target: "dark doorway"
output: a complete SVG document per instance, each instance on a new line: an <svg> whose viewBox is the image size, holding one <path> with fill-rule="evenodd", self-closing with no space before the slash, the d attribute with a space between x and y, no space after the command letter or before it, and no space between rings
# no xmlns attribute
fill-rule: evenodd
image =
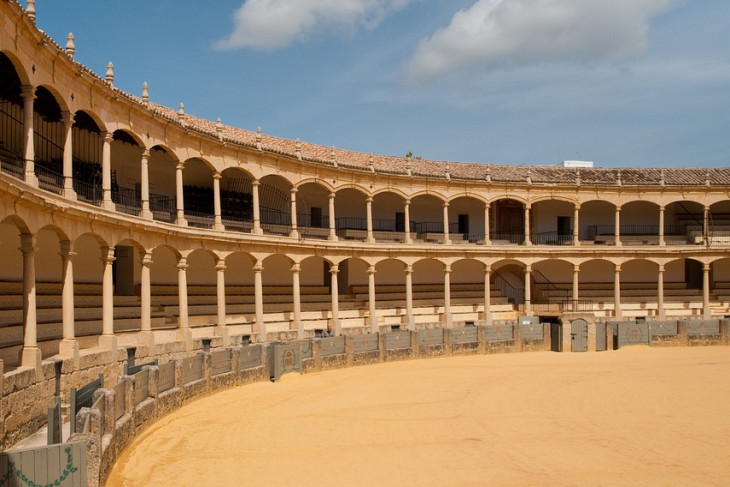
<svg viewBox="0 0 730 487"><path fill-rule="evenodd" d="M463 234L465 235L469 234L469 215L467 214L459 214L458 217L458 228L457 233Z"/></svg>
<svg viewBox="0 0 730 487"><path fill-rule="evenodd" d="M310 212L311 226L315 228L323 228L322 221L322 209L318 207L311 207Z"/></svg>
<svg viewBox="0 0 730 487"><path fill-rule="evenodd" d="M396 212L395 215L395 231L398 232L405 232L405 213L403 212Z"/></svg>

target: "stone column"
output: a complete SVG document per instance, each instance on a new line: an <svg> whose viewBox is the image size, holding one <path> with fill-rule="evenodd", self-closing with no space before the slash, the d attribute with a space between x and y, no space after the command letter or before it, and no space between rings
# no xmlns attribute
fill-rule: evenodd
<svg viewBox="0 0 730 487"><path fill-rule="evenodd" d="M114 307L114 292L113 269L113 263L115 260L115 251L114 247L102 247L101 252L101 257L103 265L102 290L102 334L99 338L98 344L100 348L115 351L117 347L117 339L114 333L114 323L113 319Z"/></svg>
<svg viewBox="0 0 730 487"><path fill-rule="evenodd" d="M293 326L297 331L298 339L304 339L304 330L303 323L301 319L301 306L300 283L300 274L301 268L300 264L296 263L291 267L292 278L293 298Z"/></svg>
<svg viewBox="0 0 730 487"><path fill-rule="evenodd" d="M74 289L73 258L76 254L73 250L71 242L67 240L60 243L61 250L60 254L62 261L62 320L63 338L59 346L59 355L67 357L78 357L79 346L75 338L74 323Z"/></svg>
<svg viewBox="0 0 730 487"><path fill-rule="evenodd" d="M263 232L260 223L260 212L259 195L259 191L260 181L256 178L252 183L252 189L253 211L253 226L252 233L256 235L260 235L264 233Z"/></svg>
<svg viewBox="0 0 730 487"><path fill-rule="evenodd" d="M178 261L177 267L178 271L178 294L179 314L178 327L182 329L189 328L188 303L187 276L187 270L189 267L186 258L181 256Z"/></svg>
<svg viewBox="0 0 730 487"><path fill-rule="evenodd" d="M576 204L574 208L573 227L573 245L576 246L580 245L580 236L579 232L580 222L579 214L580 210L580 205Z"/></svg>
<svg viewBox="0 0 730 487"><path fill-rule="evenodd" d="M614 290L614 317L618 319L622 319L621 298L621 290L620 281L621 265L616 263L615 267Z"/></svg>
<svg viewBox="0 0 730 487"><path fill-rule="evenodd" d="M574 265L573 273L572 290L572 299L573 307L572 311L577 313L578 309L579 291L579 279L580 265Z"/></svg>
<svg viewBox="0 0 730 487"><path fill-rule="evenodd" d="M711 267L709 263L704 263L703 266L703 317L708 320L712 315L712 311L710 305L710 271Z"/></svg>
<svg viewBox="0 0 730 487"><path fill-rule="evenodd" d="M532 312L531 305L531 265L527 264L525 268L524 299L525 302L524 307L526 316L531 316Z"/></svg>
<svg viewBox="0 0 730 487"><path fill-rule="evenodd" d="M73 188L73 145L72 128L74 121L74 117L72 113L63 111L61 115L61 119L64 126L63 170L63 195L65 198L75 200L77 197L76 193Z"/></svg>
<svg viewBox="0 0 730 487"><path fill-rule="evenodd" d="M215 268L216 272L216 287L217 320L217 326L216 335L224 337L224 342L228 342L229 335L226 326L226 296L225 273L226 268L225 259L219 258L217 260Z"/></svg>
<svg viewBox="0 0 730 487"><path fill-rule="evenodd" d="M334 264L330 266L331 281L331 302L332 306L331 321L329 329L338 337L341 333L341 326L339 318L339 299L338 282L339 264Z"/></svg>
<svg viewBox="0 0 730 487"><path fill-rule="evenodd" d="M109 210L114 210L115 206L112 200L111 189L111 145L113 138L113 134L110 132L104 132L102 135L103 139L102 152L102 187L103 197L102 208Z"/></svg>
<svg viewBox="0 0 730 487"><path fill-rule="evenodd" d="M369 196L366 200L366 219L367 233L366 242L371 243L375 242L373 231L373 225L372 208L373 198Z"/></svg>
<svg viewBox="0 0 730 487"><path fill-rule="evenodd" d="M177 214L175 224L182 226L187 226L187 222L184 213L184 183L183 176L184 162L178 162L176 166L176 206Z"/></svg>
<svg viewBox="0 0 730 487"><path fill-rule="evenodd" d="M262 264L258 263L253 266L255 291L255 315L256 323L254 329L254 331L258 333L262 342L266 342L266 326L264 322L263 290L262 273L264 268Z"/></svg>
<svg viewBox="0 0 730 487"><path fill-rule="evenodd" d="M335 199L336 195L333 191L329 196L329 235L328 239L331 241L337 241L338 239L336 232L336 227L335 204Z"/></svg>
<svg viewBox="0 0 730 487"><path fill-rule="evenodd" d="M710 209L709 205L704 207L703 222L703 235L704 241L706 245L710 245L710 232L709 219Z"/></svg>
<svg viewBox="0 0 730 487"><path fill-rule="evenodd" d="M221 173L216 171L213 175L213 182L214 204L214 220L213 229L221 231L225 229L225 228L222 222L221 199L220 182L222 178Z"/></svg>
<svg viewBox="0 0 730 487"><path fill-rule="evenodd" d="M484 240L483 244L489 246L487 245L491 245L490 228L490 214L491 204L487 203L484 209Z"/></svg>
<svg viewBox="0 0 730 487"><path fill-rule="evenodd" d="M530 212L531 208L529 204L525 204L524 209L524 245L528 246L532 245L530 231Z"/></svg>
<svg viewBox="0 0 730 487"><path fill-rule="evenodd" d="M413 294L412 281L413 267L411 264L407 264L405 268L406 290L406 321L408 329L411 330L415 329L415 320L413 312Z"/></svg>
<svg viewBox="0 0 730 487"><path fill-rule="evenodd" d="M620 236L620 222L621 206L617 204L615 211L615 245L617 246L621 246L622 244Z"/></svg>
<svg viewBox="0 0 730 487"><path fill-rule="evenodd" d="M31 85L23 85L21 88L21 96L23 100L24 128L24 150L25 172L25 181L31 186L38 187L38 182L35 172L34 130L34 113L35 87Z"/></svg>
<svg viewBox="0 0 730 487"><path fill-rule="evenodd" d="M449 203L444 201L443 208L443 214L444 236L444 244L451 244L450 238L449 227Z"/></svg>
<svg viewBox="0 0 730 487"><path fill-rule="evenodd" d="M153 215L150 209L149 176L149 164L150 150L144 149L141 155L141 177L140 181L141 203L141 208L140 217L150 220L153 220Z"/></svg>
<svg viewBox="0 0 730 487"><path fill-rule="evenodd" d="M293 187L291 190L291 230L290 237L298 239L299 237L299 233L297 227L297 205L296 200L297 188Z"/></svg>
<svg viewBox="0 0 730 487"><path fill-rule="evenodd" d="M657 297L658 307L657 312L659 319L666 319L666 314L664 304L664 276L665 268L664 264L658 264L658 280L657 282L658 286Z"/></svg>
<svg viewBox="0 0 730 487"><path fill-rule="evenodd" d="M485 267L484 288L484 317L487 326L492 325L491 300L491 265L486 263Z"/></svg>
<svg viewBox="0 0 730 487"><path fill-rule="evenodd" d="M410 226L411 228L410 219L410 203L411 203L410 199L406 199L404 206L404 218L405 222L404 223L405 227L404 229L405 233L404 238L404 242L407 244L411 244L413 241L411 235Z"/></svg>
<svg viewBox="0 0 730 487"><path fill-rule="evenodd" d="M658 236L659 234L658 243L661 247L666 245L665 240L665 207L660 205L659 210L659 223Z"/></svg>
<svg viewBox="0 0 730 487"><path fill-rule="evenodd" d="M371 332L373 333L377 333L379 329L378 326L378 319L376 314L375 289L375 277L376 269L374 265L370 265L367 270L368 278L369 302L369 309Z"/></svg>
<svg viewBox="0 0 730 487"><path fill-rule="evenodd" d="M453 325L453 318L451 310L450 278L450 275L452 271L450 265L446 264L443 269L444 275L444 319L446 328L451 328Z"/></svg>
<svg viewBox="0 0 730 487"><path fill-rule="evenodd" d="M37 250L35 246L35 237L31 234L20 234L21 245L20 250L23 256L23 345L20 358L21 366L34 367L38 373L41 369L42 354L37 345L37 320L36 293L35 254Z"/></svg>
<svg viewBox="0 0 730 487"><path fill-rule="evenodd" d="M140 297L141 305L141 313L140 320L141 324L140 337L140 344L145 345L152 345L153 341L151 329L151 276L152 254L145 251L140 252L141 268L141 293Z"/></svg>

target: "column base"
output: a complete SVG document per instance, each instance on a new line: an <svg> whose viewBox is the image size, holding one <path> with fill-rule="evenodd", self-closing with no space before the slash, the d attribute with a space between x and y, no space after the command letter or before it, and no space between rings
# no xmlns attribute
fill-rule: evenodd
<svg viewBox="0 0 730 487"><path fill-rule="evenodd" d="M299 239L299 234L298 230L294 229L295 230L292 230L289 236L291 238L295 239Z"/></svg>
<svg viewBox="0 0 730 487"><path fill-rule="evenodd" d="M102 203L102 208L109 211L115 211L116 207L114 202L110 199L108 200L104 200Z"/></svg>
<svg viewBox="0 0 730 487"><path fill-rule="evenodd" d="M220 231L225 231L225 226L221 223L217 223L213 225L213 230Z"/></svg>
<svg viewBox="0 0 730 487"><path fill-rule="evenodd" d="M34 172L25 172L25 182L29 185L33 187L39 187L39 184L38 179Z"/></svg>
<svg viewBox="0 0 730 487"><path fill-rule="evenodd" d="M192 330L189 328L182 328L177 330L177 339L184 342L185 350L188 351L192 351L193 347L193 341Z"/></svg>
<svg viewBox="0 0 730 487"><path fill-rule="evenodd" d="M330 318L328 321L328 331L332 333L336 336L340 336L341 334L341 323L339 319Z"/></svg>
<svg viewBox="0 0 730 487"><path fill-rule="evenodd" d="M442 313L440 317L440 321L444 322L446 328L452 328L453 326L453 315L450 313Z"/></svg>
<svg viewBox="0 0 730 487"><path fill-rule="evenodd" d="M79 350L80 348L77 340L73 339L63 339L59 345L59 356L73 358L78 361L79 355Z"/></svg>
<svg viewBox="0 0 730 487"><path fill-rule="evenodd" d="M254 226L252 230L252 234L257 235L263 235L263 229L259 226Z"/></svg>
<svg viewBox="0 0 730 487"><path fill-rule="evenodd" d="M186 227L188 224L187 220L183 217L177 217L175 221L175 225Z"/></svg>
<svg viewBox="0 0 730 487"><path fill-rule="evenodd" d="M104 349L112 351L112 356L116 356L116 352L118 348L118 338L113 335L101 335L98 340L98 347Z"/></svg>
<svg viewBox="0 0 730 487"><path fill-rule="evenodd" d="M23 347L20 352L20 360L21 366L26 367L34 368L38 377L42 377L42 354L41 350L37 347Z"/></svg>
<svg viewBox="0 0 730 487"><path fill-rule="evenodd" d="M406 315L401 317L401 323L406 325L407 330L414 330L415 328L415 320L413 316L410 316Z"/></svg>
<svg viewBox="0 0 730 487"><path fill-rule="evenodd" d="M77 195L75 191L71 188L64 188L62 194L63 197L70 200L77 200Z"/></svg>
<svg viewBox="0 0 730 487"><path fill-rule="evenodd" d="M150 330L146 330L144 331L140 331L138 335L138 344L141 346L148 346L148 354L154 355L155 345L155 340L154 333Z"/></svg>
<svg viewBox="0 0 730 487"><path fill-rule="evenodd" d="M140 217L147 220L153 220L153 212L148 209L142 209L140 212Z"/></svg>
<svg viewBox="0 0 730 487"><path fill-rule="evenodd" d="M222 338L223 346L226 347L230 345L230 330L225 326L215 326L215 336Z"/></svg>
<svg viewBox="0 0 730 487"><path fill-rule="evenodd" d="M329 241L331 241L335 242L339 240L336 234L330 234L328 238Z"/></svg>

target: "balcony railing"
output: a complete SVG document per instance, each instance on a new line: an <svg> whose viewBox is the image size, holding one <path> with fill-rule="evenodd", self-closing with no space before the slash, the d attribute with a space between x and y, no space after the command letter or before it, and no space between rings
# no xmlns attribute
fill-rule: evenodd
<svg viewBox="0 0 730 487"><path fill-rule="evenodd" d="M40 188L58 194L62 194L64 179L63 175L53 170L48 168L41 164L36 163L35 168L35 173L38 180L38 184Z"/></svg>
<svg viewBox="0 0 730 487"><path fill-rule="evenodd" d="M103 198L103 191L101 185L98 183L90 183L74 179L73 182L73 188L76 193L79 200L82 200L94 205L99 206Z"/></svg>
<svg viewBox="0 0 730 487"><path fill-rule="evenodd" d="M572 244L573 237L572 234L572 229L569 234L563 234L556 232L543 232L531 235L530 239L533 244L540 245L568 245Z"/></svg>

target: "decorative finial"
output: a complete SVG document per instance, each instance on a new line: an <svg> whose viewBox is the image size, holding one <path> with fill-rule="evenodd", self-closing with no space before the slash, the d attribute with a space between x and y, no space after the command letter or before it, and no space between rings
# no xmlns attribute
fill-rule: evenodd
<svg viewBox="0 0 730 487"><path fill-rule="evenodd" d="M302 160L301 143L300 139L301 138L297 137L296 142L296 146L295 148L297 159L301 161Z"/></svg>
<svg viewBox="0 0 730 487"><path fill-rule="evenodd" d="M115 79L114 71L114 67L112 62L111 61L107 63L106 77L106 81L109 85L113 85L114 77Z"/></svg>
<svg viewBox="0 0 730 487"><path fill-rule="evenodd" d="M218 117L216 123L216 131L220 140L223 140L223 125L220 117Z"/></svg>
<svg viewBox="0 0 730 487"><path fill-rule="evenodd" d="M489 167L487 167L485 175L485 178L486 182L491 183L491 168Z"/></svg>
<svg viewBox="0 0 730 487"><path fill-rule="evenodd" d="M67 37L67 42L65 47L65 51L69 57L73 60L74 59L75 49L74 36L70 31Z"/></svg>
<svg viewBox="0 0 730 487"><path fill-rule="evenodd" d="M374 163L374 154L372 153L370 153L368 163L370 172L374 173L375 172Z"/></svg>
<svg viewBox="0 0 730 487"><path fill-rule="evenodd" d="M710 171L708 168L706 171L705 181L705 185L709 187L710 185L711 187Z"/></svg>
<svg viewBox="0 0 730 487"><path fill-rule="evenodd" d="M450 170L450 165L448 161L445 166L445 176L447 180L449 180L451 179Z"/></svg>
<svg viewBox="0 0 730 487"><path fill-rule="evenodd" d="M331 162L332 162L334 167L338 167L338 163L336 158L335 147L336 146L332 146L331 148L330 155Z"/></svg>
<svg viewBox="0 0 730 487"><path fill-rule="evenodd" d="M256 134L256 145L258 150L262 150L262 130L260 126L258 126Z"/></svg>
<svg viewBox="0 0 730 487"><path fill-rule="evenodd" d="M531 169L532 168L528 168L526 178L526 182L529 186L530 185L532 184Z"/></svg>
<svg viewBox="0 0 730 487"><path fill-rule="evenodd" d="M576 168L576 185L579 186L581 185L581 175L580 168Z"/></svg>
<svg viewBox="0 0 730 487"><path fill-rule="evenodd" d="M660 171L660 186L665 186L665 171L666 170L662 169Z"/></svg>
<svg viewBox="0 0 730 487"><path fill-rule="evenodd" d="M27 15L31 18L31 19L35 24L36 17L35 0L28 0L27 3L27 7L25 11Z"/></svg>
<svg viewBox="0 0 730 487"><path fill-rule="evenodd" d="M149 99L148 84L145 80L145 82L143 82L142 99L144 104L147 104L149 101Z"/></svg>
<svg viewBox="0 0 730 487"><path fill-rule="evenodd" d="M409 154L407 155L406 156L406 172L408 176L412 176L412 162L411 155Z"/></svg>
<svg viewBox="0 0 730 487"><path fill-rule="evenodd" d="M622 186L622 182L621 169L618 169L617 174L616 185L618 186Z"/></svg>
<svg viewBox="0 0 730 487"><path fill-rule="evenodd" d="M185 125L186 119L186 117L184 109L184 104L181 102L179 105L178 115L178 119L181 124Z"/></svg>

